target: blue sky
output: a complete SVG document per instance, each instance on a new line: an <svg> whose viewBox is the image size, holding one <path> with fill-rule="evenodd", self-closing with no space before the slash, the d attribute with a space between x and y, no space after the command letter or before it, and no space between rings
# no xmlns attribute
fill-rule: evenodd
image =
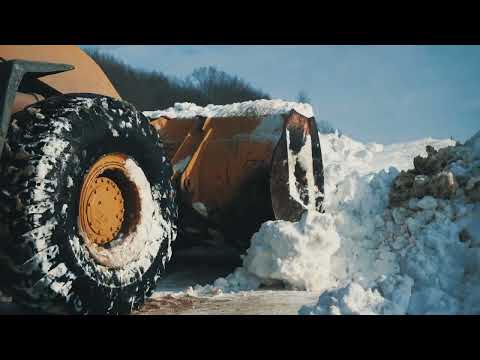
<svg viewBox="0 0 480 360"><path fill-rule="evenodd" d="M450 137L463 142L480 129L480 46L355 46L213 45L204 46L170 45L96 45L103 50L136 67L163 72L167 75L183 78L191 73L196 67L213 65L229 73L237 75L276 98L294 101L300 89L307 92L315 109L317 119L326 119L347 134L359 140L383 143L401 142L425 137L444 138Z"/></svg>

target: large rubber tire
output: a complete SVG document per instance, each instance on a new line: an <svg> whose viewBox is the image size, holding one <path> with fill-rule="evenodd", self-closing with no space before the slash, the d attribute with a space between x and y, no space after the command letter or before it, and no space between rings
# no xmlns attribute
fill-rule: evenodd
<svg viewBox="0 0 480 360"><path fill-rule="evenodd" d="M8 270L7 289L18 303L48 311L59 309L81 313L123 314L139 308L152 292L171 255L171 243L176 237L177 208L174 189L170 181L172 170L157 132L150 126L148 120L130 104L107 97L89 94L71 94L50 98L32 105L13 116L8 139L9 147L2 156L0 218L5 236L0 241L1 257ZM162 227L160 235L149 238L139 257L122 268L110 268L98 264L85 247L77 225L79 197L83 179L90 166L103 154L121 152L133 158L143 171L150 184L155 211L152 215L157 225Z"/></svg>

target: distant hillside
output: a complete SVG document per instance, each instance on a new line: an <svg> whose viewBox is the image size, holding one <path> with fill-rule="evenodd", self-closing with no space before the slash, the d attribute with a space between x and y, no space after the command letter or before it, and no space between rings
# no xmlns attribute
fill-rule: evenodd
<svg viewBox="0 0 480 360"><path fill-rule="evenodd" d="M88 54L97 62L110 79L122 98L133 104L141 111L161 109L173 106L175 102L192 102L198 105L203 106L210 104L217 104L221 105L230 103L261 99L270 99L269 95L253 87L247 82L242 79L219 70L214 67L204 67L195 69L192 74L184 80L175 79L157 71L151 72L137 69L111 56L96 50L87 50Z"/></svg>

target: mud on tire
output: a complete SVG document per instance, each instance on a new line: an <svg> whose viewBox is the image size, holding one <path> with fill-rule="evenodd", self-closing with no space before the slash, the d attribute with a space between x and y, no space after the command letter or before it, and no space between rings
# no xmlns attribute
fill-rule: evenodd
<svg viewBox="0 0 480 360"><path fill-rule="evenodd" d="M127 313L140 307L153 290L171 255L171 242L175 239L177 210L174 189L170 181L172 171L159 138L144 116L127 103L107 97L88 94L71 94L51 98L32 105L19 113L14 114L9 132L8 146L0 162L0 218L2 238L0 244L1 275L6 282L7 289L17 303L50 311L59 308L81 313ZM120 268L110 268L98 264L89 253L80 234L77 221L79 197L84 176L95 161L105 153L122 152L133 158L143 171L150 184L154 207L153 222L162 228L149 238L137 259Z"/></svg>

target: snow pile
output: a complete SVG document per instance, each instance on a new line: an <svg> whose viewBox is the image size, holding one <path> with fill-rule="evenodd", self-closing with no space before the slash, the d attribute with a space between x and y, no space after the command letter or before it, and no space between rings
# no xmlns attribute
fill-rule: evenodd
<svg viewBox="0 0 480 360"><path fill-rule="evenodd" d="M384 277L380 279L378 289L365 289L357 283L353 282L343 288L328 291L322 294L316 306L312 309L308 307L302 307L299 314L339 315L343 314L350 315L366 315L387 314L392 315L405 314L407 310L413 281L410 277L393 276L388 278Z"/></svg>
<svg viewBox="0 0 480 360"><path fill-rule="evenodd" d="M311 105L303 103L289 102L276 99L274 100L260 100L229 104L230 105L216 105L210 104L205 107L201 107L193 103L175 103L175 105L165 110L149 111L142 112L146 117L152 119L162 117L182 119L190 119L197 116L219 118L223 118L241 116L259 116L283 114L289 113L293 109L307 118L313 117L313 110Z"/></svg>
<svg viewBox="0 0 480 360"><path fill-rule="evenodd" d="M367 204L374 220L370 221L361 215L368 213L364 207L365 192L357 192L350 202L353 212L345 217L348 211L338 214L350 222L354 217L354 211L362 219L363 227L351 223L346 227L353 233L359 229L366 231L363 238L349 244L348 234L342 234L342 227L337 227L342 239L342 247L332 258L332 271L339 281L337 285L321 295L317 304L311 307L304 305L299 314L445 314L480 313L480 243L479 235L480 217L479 190L473 182L480 170L480 155L477 150L478 134L464 145L450 146L437 151L428 146L426 159L419 156L414 159L415 168L399 174L391 184L389 193L390 207L383 206L371 207L371 203ZM373 262L389 259L390 266L376 269ZM373 189L380 174L375 174L368 186ZM341 276L341 268L350 272L350 276ZM451 172L452 168L462 168L460 172ZM382 191L384 199L388 192ZM343 188L343 182L337 186Z"/></svg>
<svg viewBox="0 0 480 360"><path fill-rule="evenodd" d="M363 144L337 134L320 135L325 168L326 214L309 212L297 223L278 221L265 222L252 239L252 243L243 260L243 266L230 275L204 287L197 286L190 291L195 294L219 294L223 292L253 290L262 285L284 284L288 288L323 292L315 306L303 306L299 314L441 314L480 313L480 180L480 156L478 148L480 132L464 145L453 146L453 141L428 139L396 145ZM414 159L415 168L410 171Z"/></svg>
<svg viewBox="0 0 480 360"><path fill-rule="evenodd" d="M268 285L280 281L284 282L297 289L323 290L330 284L329 276L330 258L339 248L340 240L334 226L334 219L329 215L322 215L315 212L309 212L303 216L299 222L295 223L283 221L270 221L263 224L259 231L253 236L251 245L244 259L244 268L250 273L264 280L263 283Z"/></svg>
<svg viewBox="0 0 480 360"><path fill-rule="evenodd" d="M433 313L450 314L476 311L470 306L464 307L461 302L464 297L474 295L473 288L468 284L469 258L472 262L471 276L473 281L479 278L480 274L474 267L478 267L478 250L461 241L461 221L476 221L468 215L469 205L458 203L455 208L443 201L438 207L433 198L424 198L410 203L417 210L408 210L404 208L385 209L383 219L378 218L377 228L368 230L363 243L353 244L346 241L339 252L332 257L332 262L338 269L332 269L339 281L336 287L329 292L322 294L317 305L313 308L305 307L300 312L304 314L365 313L356 309L369 298L372 293L381 295L383 299L373 307L363 309L379 314L405 313L416 314L426 314ZM398 284L392 287L396 292L387 291L384 285L396 280ZM358 295L353 301L350 296L352 291ZM341 239L349 240L346 236ZM391 310L396 306L396 311Z"/></svg>
<svg viewBox="0 0 480 360"><path fill-rule="evenodd" d="M338 315L342 314L357 315L372 315L382 311L385 303L384 299L377 290L366 290L356 283L351 283L350 285L335 292L328 292L320 297L317 307L317 314L327 314ZM328 312L323 310L328 308Z"/></svg>
<svg viewBox="0 0 480 360"><path fill-rule="evenodd" d="M197 286L192 290L198 294L202 294L254 290L262 284L267 285L273 285L283 282L296 289L324 290L332 283L329 276L330 260L333 253L339 249L340 240L335 230L333 218L329 215L324 215L314 212L307 212L299 222L294 223L286 221L269 221L262 224L261 229L252 237L251 245L243 259L243 267L236 269L234 273L224 278L217 279L213 285Z"/></svg>

